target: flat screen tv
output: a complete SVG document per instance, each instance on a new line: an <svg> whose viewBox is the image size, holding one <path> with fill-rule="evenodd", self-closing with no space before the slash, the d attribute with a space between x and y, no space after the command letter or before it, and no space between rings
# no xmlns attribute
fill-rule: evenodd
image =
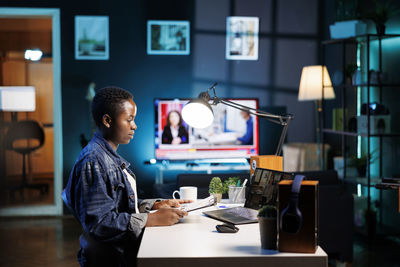
<svg viewBox="0 0 400 267"><path fill-rule="evenodd" d="M154 99L155 119L155 157L159 160L183 160L248 158L252 155L258 155L259 149L258 120L256 116L248 114L237 109L221 104L212 106L215 118L212 125L203 129L198 129L190 127L183 121L181 114L182 107L190 100L186 99ZM242 99L228 99L251 108L258 108L258 99Z"/></svg>

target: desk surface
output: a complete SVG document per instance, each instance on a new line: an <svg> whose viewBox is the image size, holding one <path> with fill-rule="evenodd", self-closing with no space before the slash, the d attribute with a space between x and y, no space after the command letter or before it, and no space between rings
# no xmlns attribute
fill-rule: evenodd
<svg viewBox="0 0 400 267"><path fill-rule="evenodd" d="M261 248L259 229L259 224L238 225L239 230L236 234L218 233L215 228L215 226L222 223L202 215L203 209L191 212L177 224L169 227L154 227L146 228L143 237L138 254L138 266L142 267L147 266L216 266L220 267L225 266L266 266L267 263L271 266L315 266L328 267L328 256L319 246L315 254L289 253L282 253L272 250L265 250Z"/></svg>

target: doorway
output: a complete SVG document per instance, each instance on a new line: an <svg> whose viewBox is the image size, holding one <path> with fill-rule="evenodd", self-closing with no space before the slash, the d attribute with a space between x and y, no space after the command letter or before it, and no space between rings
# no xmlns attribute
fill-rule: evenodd
<svg viewBox="0 0 400 267"><path fill-rule="evenodd" d="M6 145L0 149L0 182L1 186L0 211L0 216L31 215L62 215L62 201L60 196L62 185L62 143L61 96L60 14L59 9L33 8L0 8L0 35L3 40L0 46L0 86L33 86L35 94L35 109L30 112L10 112L0 111L0 139ZM32 124L37 125L37 131L42 138L35 139L30 137L23 140L16 140L19 144L13 142L13 137L25 131L23 126ZM28 59L26 53L28 49L42 52L42 59L35 61ZM21 152L20 147L38 147L37 149L27 152Z"/></svg>

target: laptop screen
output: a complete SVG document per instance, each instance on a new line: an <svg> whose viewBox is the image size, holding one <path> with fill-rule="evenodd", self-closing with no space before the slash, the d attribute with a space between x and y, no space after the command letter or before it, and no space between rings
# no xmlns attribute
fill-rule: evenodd
<svg viewBox="0 0 400 267"><path fill-rule="evenodd" d="M272 205L276 206L277 202L278 183L282 180L293 180L295 174L291 173L288 173L272 170L260 168L256 168L254 173L250 179L250 184L248 189L246 193L246 198L245 207L257 210L266 205Z"/></svg>

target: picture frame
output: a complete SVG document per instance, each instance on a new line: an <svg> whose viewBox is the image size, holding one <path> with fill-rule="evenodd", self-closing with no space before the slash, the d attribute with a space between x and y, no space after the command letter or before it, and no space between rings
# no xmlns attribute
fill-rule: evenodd
<svg viewBox="0 0 400 267"><path fill-rule="evenodd" d="M259 17L247 17L231 16L227 17L226 24L226 60L258 60L258 49Z"/></svg>
<svg viewBox="0 0 400 267"><path fill-rule="evenodd" d="M156 20L148 20L147 23L147 55L190 55L190 21L178 21Z"/></svg>
<svg viewBox="0 0 400 267"><path fill-rule="evenodd" d="M75 60L109 60L109 16L75 16Z"/></svg>

